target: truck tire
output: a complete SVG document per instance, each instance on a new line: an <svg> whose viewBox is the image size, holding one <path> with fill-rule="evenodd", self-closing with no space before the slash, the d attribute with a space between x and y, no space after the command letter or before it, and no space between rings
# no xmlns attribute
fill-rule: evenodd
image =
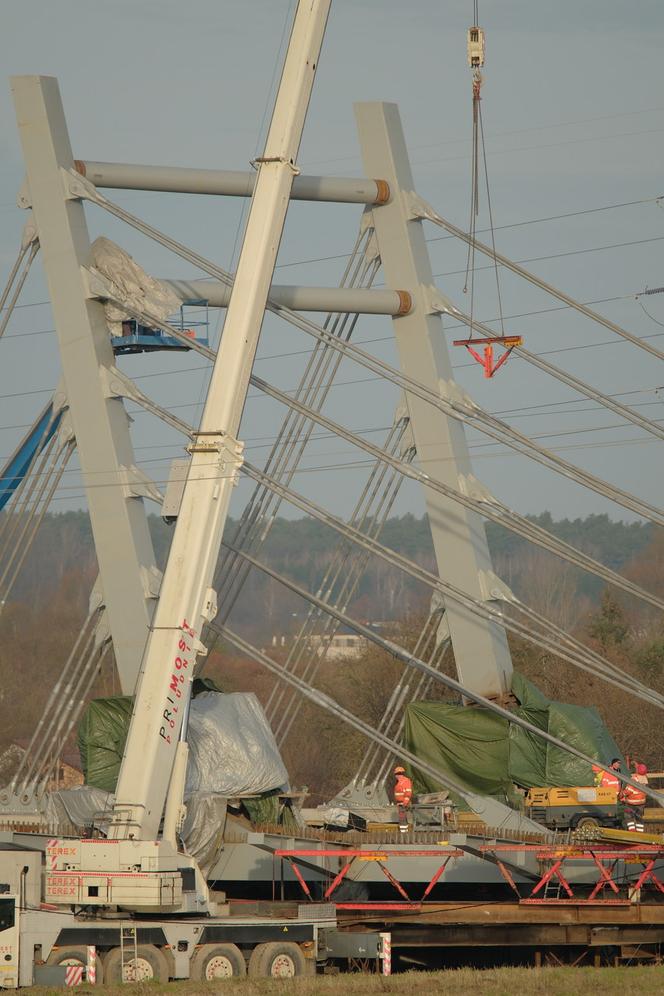
<svg viewBox="0 0 664 996"><path fill-rule="evenodd" d="M257 945L252 952L249 960L248 971L249 976L268 977L280 977L284 978L302 976L309 974L306 960L299 946L292 942L269 942Z"/></svg>
<svg viewBox="0 0 664 996"><path fill-rule="evenodd" d="M577 820L574 826L574 830L594 830L599 828L601 824L600 824L599 820L593 817L583 816Z"/></svg>
<svg viewBox="0 0 664 996"><path fill-rule="evenodd" d="M224 944L206 944L199 946L191 960L190 967L190 979L198 981L205 980L210 981L232 977L246 976L247 971L246 962L241 951L235 944L226 943Z"/></svg>
<svg viewBox="0 0 664 996"><path fill-rule="evenodd" d="M138 945L136 962L132 950L125 950L125 964L123 973L121 948L117 947L110 950L104 959L104 979L107 984L120 984L124 982L143 982L152 981L166 984L169 980L169 971L167 959L161 950L155 946L149 945Z"/></svg>
<svg viewBox="0 0 664 996"><path fill-rule="evenodd" d="M87 947L84 945L66 946L56 948L52 950L46 962L47 965L55 966L80 965L87 968ZM101 958L97 954L96 963L96 985L103 985L104 977L104 970Z"/></svg>

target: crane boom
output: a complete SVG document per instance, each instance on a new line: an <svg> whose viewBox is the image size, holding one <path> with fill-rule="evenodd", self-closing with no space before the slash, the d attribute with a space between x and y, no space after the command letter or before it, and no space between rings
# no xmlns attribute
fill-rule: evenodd
<svg viewBox="0 0 664 996"><path fill-rule="evenodd" d="M288 206L300 142L331 0L299 0L264 154L256 162L258 173L231 299L199 429L190 450L190 465L159 599L142 662L133 713L120 772L109 836L116 839L152 840L157 837L182 731L186 732L186 717L196 656L205 651L199 638L203 625L216 615L216 597L211 585L231 495L242 461L242 444L236 439Z"/></svg>

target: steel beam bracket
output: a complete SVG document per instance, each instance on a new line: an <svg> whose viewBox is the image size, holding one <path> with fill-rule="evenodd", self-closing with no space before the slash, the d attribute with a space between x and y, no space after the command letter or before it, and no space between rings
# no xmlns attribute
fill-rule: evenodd
<svg viewBox="0 0 664 996"><path fill-rule="evenodd" d="M106 398L126 398L131 400L186 435L191 436L194 431L190 426L153 401L141 391L130 378L115 366L111 368L100 367L100 377Z"/></svg>
<svg viewBox="0 0 664 996"><path fill-rule="evenodd" d="M87 200L98 203L102 203L106 200L97 190L93 184L79 173L74 168L68 169L63 166L60 168L65 194L66 200Z"/></svg>
<svg viewBox="0 0 664 996"><path fill-rule="evenodd" d="M124 493L127 498L140 498L152 500L161 505L163 501L163 495L152 479L136 466L132 464L129 466L120 465L119 470L119 480Z"/></svg>
<svg viewBox="0 0 664 996"><path fill-rule="evenodd" d="M438 388L441 399L452 404L461 416L471 416L475 411L480 411L479 407L467 393L453 380L447 380L440 378L438 382Z"/></svg>
<svg viewBox="0 0 664 996"><path fill-rule="evenodd" d="M404 191L402 193L403 200L408 210L410 220L415 220L419 221L426 220L432 220L436 218L436 213L432 206L423 198L414 191Z"/></svg>
<svg viewBox="0 0 664 996"><path fill-rule="evenodd" d="M24 250L39 242L39 238L38 231L32 210L27 219L22 233L21 242L21 249Z"/></svg>
<svg viewBox="0 0 664 996"><path fill-rule="evenodd" d="M93 267L82 267L81 269L87 298L90 299L103 301L110 300L116 301L116 292L111 287L110 283Z"/></svg>
<svg viewBox="0 0 664 996"><path fill-rule="evenodd" d="M98 575L93 586L89 599L89 614L97 613L97 618L95 623L94 638L95 649L99 650L109 642L112 637L108 615L102 588L101 577Z"/></svg>
<svg viewBox="0 0 664 996"><path fill-rule="evenodd" d="M428 314L447 314L454 315L458 311L447 296L441 292L437 286L430 284L422 288L425 299Z"/></svg>
<svg viewBox="0 0 664 996"><path fill-rule="evenodd" d="M59 448L75 441L75 436L70 411L67 409L62 416L57 431L57 440ZM54 411L58 410L54 406Z"/></svg>
<svg viewBox="0 0 664 996"><path fill-rule="evenodd" d="M500 503L484 483L478 480L474 475L470 474L458 474L459 492L476 501L495 506L501 507Z"/></svg>
<svg viewBox="0 0 664 996"><path fill-rule="evenodd" d="M509 586L492 571L486 570L480 570L478 574L483 598L484 601L500 601L516 603L517 600Z"/></svg>

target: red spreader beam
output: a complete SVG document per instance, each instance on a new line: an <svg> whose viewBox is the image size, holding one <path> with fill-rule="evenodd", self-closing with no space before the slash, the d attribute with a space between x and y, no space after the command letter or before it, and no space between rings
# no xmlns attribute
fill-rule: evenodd
<svg viewBox="0 0 664 996"><path fill-rule="evenodd" d="M464 346L474 359L483 367L485 379L491 378L504 364L515 347L523 344L522 336L497 336L484 338L473 338L453 341L453 346ZM506 350L495 363L494 359L494 348L496 344L503 346ZM484 345L482 354L472 347Z"/></svg>

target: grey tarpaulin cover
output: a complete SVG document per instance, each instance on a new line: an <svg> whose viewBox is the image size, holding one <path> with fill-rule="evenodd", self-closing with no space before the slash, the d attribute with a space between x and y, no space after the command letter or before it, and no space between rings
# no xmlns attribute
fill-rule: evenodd
<svg viewBox="0 0 664 996"><path fill-rule="evenodd" d="M215 691L203 691L192 699L188 736L190 750L185 795L187 813L182 834L188 852L196 858L204 874L214 865L221 847L226 818L226 799L247 796L256 797L287 786L288 776L271 730L256 696L252 693L225 694ZM78 743L87 784L76 789L54 793L54 802L60 818L81 827L104 824L103 814L110 814L116 784L128 729L133 701L129 696L91 701L79 725Z"/></svg>
<svg viewBox="0 0 664 996"><path fill-rule="evenodd" d="M185 797L198 793L211 793L226 797L255 796L288 785L288 775L271 730L256 696L252 693L223 693L206 691L192 699L188 734L189 756ZM94 700L86 709L79 726L78 741L86 784L109 791L115 790L131 713L132 701L128 696Z"/></svg>

